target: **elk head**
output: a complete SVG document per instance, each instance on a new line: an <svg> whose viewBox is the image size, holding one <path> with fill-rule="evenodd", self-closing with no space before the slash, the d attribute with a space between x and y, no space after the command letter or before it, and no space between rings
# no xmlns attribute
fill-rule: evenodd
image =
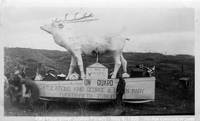
<svg viewBox="0 0 200 121"><path fill-rule="evenodd" d="M53 19L51 24L47 24L40 27L40 28L50 34L51 34L55 31L59 31L66 27L67 25L64 24L67 23L73 23L84 22L97 20L99 19L87 19L94 16L92 13L88 15L87 14L86 12L84 15L84 16L77 18L76 17L78 13L77 12L74 16L74 19L68 20L67 19L68 14L66 14L64 20L59 20L58 22L57 17L54 22ZM67 29L69 29L68 27Z"/></svg>

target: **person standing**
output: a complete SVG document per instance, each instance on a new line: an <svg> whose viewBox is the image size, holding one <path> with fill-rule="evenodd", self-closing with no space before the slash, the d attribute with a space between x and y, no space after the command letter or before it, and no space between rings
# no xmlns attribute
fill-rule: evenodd
<svg viewBox="0 0 200 121"><path fill-rule="evenodd" d="M42 63L39 63L36 73L36 76L34 80L41 81L39 80L43 80L44 76L45 78L46 72L45 66L42 65Z"/></svg>
<svg viewBox="0 0 200 121"><path fill-rule="evenodd" d="M123 104L122 99L123 95L125 92L125 88L126 84L125 80L121 77L120 76L119 80L116 91L116 103L120 106L122 106L122 102Z"/></svg>

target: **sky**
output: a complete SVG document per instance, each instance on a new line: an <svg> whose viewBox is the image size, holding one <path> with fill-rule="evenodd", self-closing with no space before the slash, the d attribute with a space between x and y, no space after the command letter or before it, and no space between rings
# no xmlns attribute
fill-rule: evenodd
<svg viewBox="0 0 200 121"><path fill-rule="evenodd" d="M5 47L21 47L41 49L45 49L60 50L64 51L65 49L57 45L53 40L51 35L41 30L40 26L45 23L50 23L54 18L63 19L67 12L71 18L77 11L80 15L86 13L93 13L98 20L84 24L78 24L81 32L96 34L105 34L109 33L116 34L121 34L131 39L127 41L123 51L126 52L157 52L165 54L187 54L194 55L195 37L194 33L195 29L195 13L193 8L189 7L184 7L183 3L177 1L172 4L163 4L155 2L153 6L148 6L148 3L139 3L135 4L126 0L123 2L119 0L115 3L111 0L93 3L89 0L79 2L58 0L57 1L53 0L49 1L43 0L42 2L38 0L2 0L1 9L1 20L0 33L2 42ZM125 28L125 31L121 31Z"/></svg>

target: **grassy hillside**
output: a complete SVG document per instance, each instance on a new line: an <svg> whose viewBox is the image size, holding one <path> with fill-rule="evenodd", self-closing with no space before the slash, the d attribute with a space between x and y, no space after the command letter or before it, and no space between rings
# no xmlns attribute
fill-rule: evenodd
<svg viewBox="0 0 200 121"><path fill-rule="evenodd" d="M66 56L66 51L65 53L60 51L54 51L42 50L23 48L4 48L4 67L5 73L13 73L15 67L19 65L26 65L26 67L28 67L31 72L30 71L29 76L33 76L35 73L38 63L41 63L47 67L47 69L54 69L58 71L59 70L63 70L63 68L62 63L56 61L57 58L59 58L59 59L65 56ZM66 67L67 69L67 66Z"/></svg>
<svg viewBox="0 0 200 121"><path fill-rule="evenodd" d="M5 64L4 69L5 67L5 73L9 73L14 71L13 68L18 65L25 65L30 68L36 68L38 63L41 62L46 66L49 68L53 68L59 72L67 73L68 71L69 66L70 62L70 55L66 52L54 50L40 50L36 49L20 48L5 48L4 51L5 54L4 59ZM175 74L179 76L181 75L181 65L183 65L184 70L184 74L185 76L194 77L194 56L186 55L178 55L174 56L170 55L165 55L157 53L124 53L124 58L127 60L128 64L128 72L130 72L130 70L133 65L139 64L143 64L150 67L155 65L156 67L156 71L159 73L168 73ZM112 68L114 67L113 60L112 58L108 56L109 57L100 57L100 62L104 65L109 68L109 72L112 72ZM83 56L84 66L85 67L86 67L94 63L96 59ZM76 68L75 71L79 72L78 68Z"/></svg>

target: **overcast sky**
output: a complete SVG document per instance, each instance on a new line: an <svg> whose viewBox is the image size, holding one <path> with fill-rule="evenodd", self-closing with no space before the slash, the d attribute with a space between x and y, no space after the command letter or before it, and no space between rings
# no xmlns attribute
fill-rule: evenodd
<svg viewBox="0 0 200 121"><path fill-rule="evenodd" d="M63 19L65 14L68 13L72 17L76 12L80 12L80 15L86 13L84 12L92 13L96 16L93 17L100 19L99 20L88 23L84 26L80 24L80 28L85 32L97 34L116 33L120 33L123 28L126 28L123 35L129 37L131 40L127 42L125 46L124 51L140 52L157 52L169 54L189 54L194 55L194 8L176 7L171 8L169 7L162 8L154 7L130 7L132 6L124 7L112 7L104 5L104 4L100 7L96 6L92 6L85 3L82 6L78 4L77 7L74 2L68 2L63 5L62 0L58 0L59 2L45 2L44 1L39 4L35 1L31 0L29 2L21 0L16 1L12 0L5 0L4 7L4 13L1 12L1 18L3 14L3 16L1 29L1 33L4 46L9 47L21 47L43 49L64 50L63 48L55 44L51 35L41 30L40 27L43 23L50 23L54 18ZM67 3L70 7L67 7ZM103 5L106 7L102 7Z"/></svg>

